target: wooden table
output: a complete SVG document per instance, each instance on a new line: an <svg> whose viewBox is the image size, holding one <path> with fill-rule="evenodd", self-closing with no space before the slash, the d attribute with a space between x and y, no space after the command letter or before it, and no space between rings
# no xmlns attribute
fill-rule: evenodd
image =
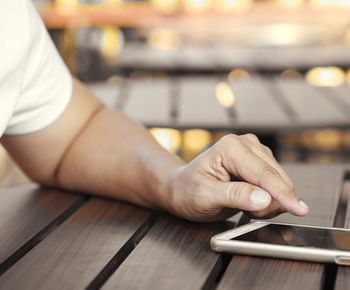
<svg viewBox="0 0 350 290"><path fill-rule="evenodd" d="M231 47L223 45L188 45L180 49L171 51L166 51L153 48L145 44L133 43L128 43L124 48L118 58L118 69L124 70L171 71L206 71L210 72L221 71L229 71L234 68L242 68L253 71L281 71L288 68L304 71L316 66L339 66L345 68L349 67L349 51L348 47L342 44L338 44L282 47L240 46Z"/></svg>
<svg viewBox="0 0 350 290"><path fill-rule="evenodd" d="M225 76L215 76L187 77L174 78L166 77L160 79L137 79L125 80L117 84L98 83L88 85L108 106L118 107L128 115L141 122L148 127L168 127L181 129L200 128L210 130L228 130L238 132L250 132L258 134L270 134L275 135L281 132L285 133L309 129L326 128L350 128L350 84L335 88L322 88L311 86L302 79L289 79L256 77L246 80L238 80L228 81ZM215 89L218 82L228 82L235 97L235 106L228 108L223 107L216 98Z"/></svg>
<svg viewBox="0 0 350 290"><path fill-rule="evenodd" d="M210 250L208 241L212 235L233 226L238 217L226 222L205 224L193 223L172 217L164 213L147 210L110 200L47 189L40 189L34 185L0 189L0 289L7 289L163 289L332 289L349 289L350 281L350 268L320 264L232 255L221 255ZM311 205L311 213L303 218L296 218L286 214L276 218L277 221L297 222L302 224L350 226L349 206L348 199L349 189L346 185L347 167L339 165L318 166L310 165L286 165L285 167L295 181L297 190L306 202ZM247 219L241 218L239 223L246 223Z"/></svg>

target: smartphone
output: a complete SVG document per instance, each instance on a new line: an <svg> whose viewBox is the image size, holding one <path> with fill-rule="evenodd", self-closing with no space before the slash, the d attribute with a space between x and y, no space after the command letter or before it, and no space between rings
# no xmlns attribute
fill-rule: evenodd
<svg viewBox="0 0 350 290"><path fill-rule="evenodd" d="M210 242L212 250L220 252L227 252L245 255L251 255L287 259L327 263L335 263L341 265L350 266L350 229L292 224L265 222L251 222L245 225L225 232L212 237Z"/></svg>

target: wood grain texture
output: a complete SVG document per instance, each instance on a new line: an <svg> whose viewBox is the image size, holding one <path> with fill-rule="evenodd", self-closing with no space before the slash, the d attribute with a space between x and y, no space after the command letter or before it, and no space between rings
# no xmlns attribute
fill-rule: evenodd
<svg viewBox="0 0 350 290"><path fill-rule="evenodd" d="M0 289L84 289L98 273L143 223L150 216L148 212L128 205L101 199L91 199L30 252L5 273L0 279Z"/></svg>
<svg viewBox="0 0 350 290"><path fill-rule="evenodd" d="M41 189L35 184L5 188L0 190L0 242L0 262L2 262L44 228L73 204L81 198L77 195L73 195L55 190Z"/></svg>
<svg viewBox="0 0 350 290"><path fill-rule="evenodd" d="M208 68L208 65L213 69L217 68L216 61L218 57L216 51L211 47L203 47L199 50L197 47L189 45L184 49L180 50L180 53L174 54L173 58L176 65L189 70L204 70Z"/></svg>
<svg viewBox="0 0 350 290"><path fill-rule="evenodd" d="M305 289L321 289L322 284L323 264L298 262L294 261L273 259L268 259L244 256L234 256L225 273L222 280L219 285L218 289L274 289L284 290ZM273 220L287 222L295 222L303 224L314 224L328 226L332 225L336 210L338 198L342 189L342 184L344 167L339 165L330 166L324 165L292 165L285 167L287 171L295 182L297 191L304 200L308 203L311 208L310 214L303 218L299 218L286 214L276 218Z"/></svg>
<svg viewBox="0 0 350 290"><path fill-rule="evenodd" d="M101 83L91 83L87 84L87 86L107 107L114 108L117 106L120 90L120 88L118 84Z"/></svg>
<svg viewBox="0 0 350 290"><path fill-rule="evenodd" d="M148 126L169 126L170 120L170 82L164 79L154 80L148 79L146 80L138 80L130 81L128 87L128 97L123 109L126 114Z"/></svg>
<svg viewBox="0 0 350 290"><path fill-rule="evenodd" d="M232 224L218 223L206 224L192 223L172 217L166 215L160 218L150 231L128 258L106 283L102 289L160 289L164 290L169 289L200 289L211 271L219 255L210 250L209 245L209 240L212 235L233 226Z"/></svg>
<svg viewBox="0 0 350 290"><path fill-rule="evenodd" d="M168 51L164 50L160 51L149 46L141 45L134 43L126 43L124 48L118 57L118 67L128 67L132 66L141 68L150 67L157 69L167 68L169 69L176 68L174 65L174 57L175 55L173 51Z"/></svg>
<svg viewBox="0 0 350 290"><path fill-rule="evenodd" d="M334 90L337 95L337 97L341 99L341 101L345 104L347 109L350 109L350 85L345 85L338 87L334 88ZM350 117L350 113L348 116ZM349 110L348 111L349 113Z"/></svg>
<svg viewBox="0 0 350 290"><path fill-rule="evenodd" d="M275 99L271 92L268 89L268 85L267 81L255 78L250 80L231 81L231 85L236 98L234 109L237 115L237 118L234 123L233 127L260 128L258 127L273 128L292 126L291 121L283 109Z"/></svg>
<svg viewBox="0 0 350 290"><path fill-rule="evenodd" d="M188 128L190 127L211 129L220 128L231 128L232 126L229 116L225 108L221 106L216 97L215 93L216 85L219 81L214 78L196 77L191 78L184 78L179 81L179 104L177 126Z"/></svg>
<svg viewBox="0 0 350 290"><path fill-rule="evenodd" d="M293 109L296 114L296 122L301 126L307 127L308 126L322 126L343 125L348 123L349 121L346 115L330 100L323 94L319 93L315 88L309 85L303 80L280 80L280 79L275 81L283 96Z"/></svg>

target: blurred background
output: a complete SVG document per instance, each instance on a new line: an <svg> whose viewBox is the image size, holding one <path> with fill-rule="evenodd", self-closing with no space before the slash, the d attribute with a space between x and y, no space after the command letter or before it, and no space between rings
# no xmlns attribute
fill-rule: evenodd
<svg viewBox="0 0 350 290"><path fill-rule="evenodd" d="M119 108L148 127L150 131L165 148L189 161L227 133L256 133L261 141L272 148L277 159L282 162L297 162L330 163L350 161L350 0L156 0L142 1L104 0L34 0L53 40L72 74L87 84L106 105ZM8 158L4 150L0 150L0 171L0 183L7 184L26 181Z"/></svg>

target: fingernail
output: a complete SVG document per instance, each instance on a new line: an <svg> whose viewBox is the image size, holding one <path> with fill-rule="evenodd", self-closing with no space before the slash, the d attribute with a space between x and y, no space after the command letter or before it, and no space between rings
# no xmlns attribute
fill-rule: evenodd
<svg viewBox="0 0 350 290"><path fill-rule="evenodd" d="M269 196L268 192L260 188L257 188L251 193L250 198L250 199L254 204L259 205L265 204Z"/></svg>
<svg viewBox="0 0 350 290"><path fill-rule="evenodd" d="M307 209L309 209L309 207L304 201L300 200L299 199L299 203L300 207Z"/></svg>

